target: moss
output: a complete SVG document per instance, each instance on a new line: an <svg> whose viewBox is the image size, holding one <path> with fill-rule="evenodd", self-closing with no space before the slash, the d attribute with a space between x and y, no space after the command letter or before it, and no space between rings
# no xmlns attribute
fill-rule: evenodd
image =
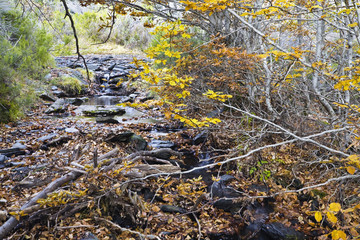
<svg viewBox="0 0 360 240"><path fill-rule="evenodd" d="M86 69L80 68L75 69L78 71L79 71L84 79L87 79L87 74ZM94 81L95 80L95 76L94 72L89 70L89 73L90 81Z"/></svg>
<svg viewBox="0 0 360 240"><path fill-rule="evenodd" d="M56 85L65 91L67 94L72 95L77 95L81 93L82 89L82 85L80 80L74 77L68 76L64 76L62 77L61 77Z"/></svg>

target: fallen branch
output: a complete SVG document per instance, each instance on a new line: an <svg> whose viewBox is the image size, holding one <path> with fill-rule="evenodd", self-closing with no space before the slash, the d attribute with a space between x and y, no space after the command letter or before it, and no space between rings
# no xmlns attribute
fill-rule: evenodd
<svg viewBox="0 0 360 240"><path fill-rule="evenodd" d="M114 166L120 162L125 161L129 161L133 162L138 160L142 158L142 156L145 160L150 158L149 157L156 159L157 159L157 162L167 163L169 162L165 162L170 156L174 156L181 157L182 153L173 150L169 148L160 148L162 149L158 149L150 151L141 151L134 153L122 158L115 158L111 159L107 162L105 164L101 164L104 166L102 169L104 172L111 170Z"/></svg>
<svg viewBox="0 0 360 240"><path fill-rule="evenodd" d="M167 176L181 174L187 174L195 171L204 169L221 165L248 157L257 152L261 151L265 149L276 147L295 142L300 140L300 139L295 138L290 140L285 141L260 147L252 150L245 154L237 157L231 158L221 161L201 166L195 167L189 170L182 172L181 171L169 173L165 172L155 174L151 174L142 178L139 178L131 179L122 183L122 184L126 184L133 181L139 181L154 177L164 176L165 175ZM329 130L319 133L307 136L308 137L301 137L301 140L308 140L308 139L320 136L326 134L331 133L338 132L348 129L346 128L343 128L339 129L335 129Z"/></svg>
<svg viewBox="0 0 360 240"><path fill-rule="evenodd" d="M31 199L18 210L20 211L24 211L29 212L34 211L39 208L38 207L37 200L47 198L48 195L60 187L68 182L76 179L86 172L84 171L68 167L72 172L68 173L65 175L57 179L52 182L44 189ZM12 216L0 227L0 239L4 239L10 232L19 222L16 218ZM108 156L110 156L118 152L118 148L113 150L99 157L99 159L104 159Z"/></svg>
<svg viewBox="0 0 360 240"><path fill-rule="evenodd" d="M41 199L46 198L48 194L54 191L58 188L62 186L64 184L72 180L74 180L83 174L76 172L71 172L57 179L51 183L44 189L28 202L20 208L20 211L28 208L36 204L39 199ZM12 215L0 228L0 239L4 239L6 235L8 235L13 228L17 225L19 221L14 217Z"/></svg>

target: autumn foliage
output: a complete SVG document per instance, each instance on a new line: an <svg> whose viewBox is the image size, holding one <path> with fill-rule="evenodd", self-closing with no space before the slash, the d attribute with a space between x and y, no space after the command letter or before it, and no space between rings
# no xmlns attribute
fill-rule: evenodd
<svg viewBox="0 0 360 240"><path fill-rule="evenodd" d="M218 176L213 176L212 181L217 183L221 174L234 175L237 181L231 182L231 187L244 194L233 202L268 204L271 200L274 210L266 221L270 223L277 222L301 231L314 238L323 239L359 239L359 168L359 105L360 73L359 58L360 4L353 1L304 1L300 0L240 1L211 0L197 1L176 1L150 0L142 2L128 0L120 2L116 1L85 0L80 2L84 5L102 4L118 14L128 14L136 18L147 18L145 26L153 29L153 42L146 52L148 60L133 59L138 70L131 73L131 81L144 83L145 89L155 92L157 99L144 102L126 103L121 105L150 109L158 107L163 117L181 123L181 127L187 128L186 137L195 136L203 129L209 130L205 143L190 147L198 156L205 152L216 153L208 169L216 169ZM208 190L202 178L185 179L160 176L154 179L146 179L146 186L157 193L165 203L190 210L201 209L198 215L190 215L184 212L173 218L162 214L159 207L151 201L145 201L128 188L126 174L135 166L126 160L116 171L102 172L95 168L87 167L87 183L70 191L61 191L37 202L43 206L58 206L65 203L80 202L82 197L86 195L88 207L95 210L88 214L91 218L108 214L116 208L124 209L131 205L129 218L145 227L139 231L151 234L151 229L168 231L179 228L183 238L201 237L199 226L204 226L203 232L211 232L215 229L237 231L232 225L241 226L248 224L255 217L248 211L239 211L233 216L223 211L217 212L205 199ZM126 204L114 207L108 199L119 199ZM253 189L260 184L264 185L265 189ZM23 212L13 212L14 216L20 217ZM98 205L93 204L92 198L96 198ZM92 187L94 192L93 197L90 192Z"/></svg>

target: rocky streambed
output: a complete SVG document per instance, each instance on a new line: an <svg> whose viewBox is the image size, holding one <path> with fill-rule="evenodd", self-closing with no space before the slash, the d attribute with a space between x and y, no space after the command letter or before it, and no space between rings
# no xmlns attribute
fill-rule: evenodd
<svg viewBox="0 0 360 240"><path fill-rule="evenodd" d="M217 166L216 161L227 158L228 149L215 149L212 145L213 138L219 137L208 131L187 130L182 124L166 122L156 108L140 111L130 107L122 107L117 104L129 102L143 102L153 98L151 94L130 86L128 77L131 71L138 70L131 62L133 58L125 56L87 56L88 67L92 72L94 89L81 91L76 94L58 86L52 86L49 91L41 93L42 102L22 121L2 126L0 137L0 177L1 181L0 222L4 224L0 229L0 236L15 239L41 238L54 239L148 239L305 239L306 235L296 230L297 222L281 223L271 218L277 215L273 198L259 199L248 197L252 194L270 192L269 186L248 183L229 166ZM50 82L53 78L69 77L77 79L82 85L87 86L83 72L84 66L73 57L62 57L56 59L58 65L47 78ZM49 192L44 191L64 177L68 180ZM47 193L39 200L27 205L41 191Z"/></svg>

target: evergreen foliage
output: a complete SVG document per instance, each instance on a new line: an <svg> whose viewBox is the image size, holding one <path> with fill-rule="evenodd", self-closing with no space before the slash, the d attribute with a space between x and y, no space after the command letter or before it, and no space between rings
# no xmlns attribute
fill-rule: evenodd
<svg viewBox="0 0 360 240"><path fill-rule="evenodd" d="M0 38L0 122L7 122L16 120L17 117L21 116L26 108L29 107L34 97L34 87L46 72L46 66L53 64L53 59L48 51L52 45L52 36L48 34L45 30L38 27L34 18L30 15L26 16L17 11L0 12L0 28L2 32Z"/></svg>

